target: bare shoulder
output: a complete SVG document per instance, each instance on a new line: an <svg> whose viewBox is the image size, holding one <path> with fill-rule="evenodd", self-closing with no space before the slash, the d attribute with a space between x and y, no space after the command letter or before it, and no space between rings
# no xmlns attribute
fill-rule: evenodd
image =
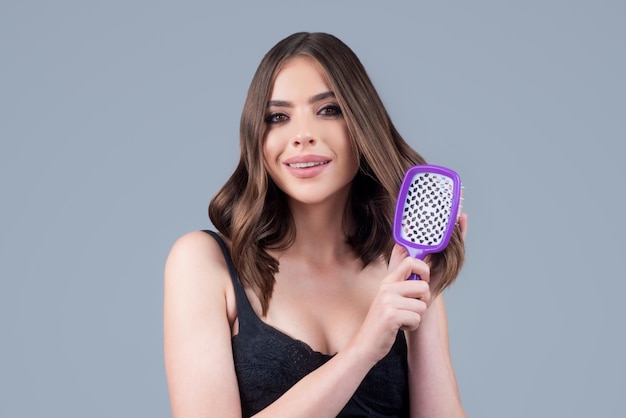
<svg viewBox="0 0 626 418"><path fill-rule="evenodd" d="M225 267L224 257L217 241L204 231L193 231L185 234L178 238L174 243L169 253L165 266L166 274L172 270L181 270L196 269L204 267Z"/></svg>
<svg viewBox="0 0 626 418"><path fill-rule="evenodd" d="M185 302L185 305L190 307L195 305L196 309L207 309L220 307L223 314L231 312L233 308L233 290L227 265L222 251L217 241L204 231L192 231L181 236L173 244L166 261L164 272L166 302L172 297Z"/></svg>

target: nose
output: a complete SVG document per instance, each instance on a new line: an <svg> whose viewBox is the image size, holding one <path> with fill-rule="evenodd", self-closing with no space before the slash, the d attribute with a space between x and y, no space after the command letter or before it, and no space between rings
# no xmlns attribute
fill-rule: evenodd
<svg viewBox="0 0 626 418"><path fill-rule="evenodd" d="M317 144L316 125L315 117L308 113L307 109L303 109L295 112L292 116L293 125L291 126L296 129L292 133L293 137L291 142L294 147L307 146L311 146Z"/></svg>
<svg viewBox="0 0 626 418"><path fill-rule="evenodd" d="M300 146L307 145L311 146L316 144L316 140L313 134L308 130L304 130L300 132L293 138L292 145L296 147Z"/></svg>

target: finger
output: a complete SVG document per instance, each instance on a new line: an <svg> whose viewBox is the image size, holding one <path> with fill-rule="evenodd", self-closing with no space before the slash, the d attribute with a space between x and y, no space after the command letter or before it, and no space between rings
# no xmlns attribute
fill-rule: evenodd
<svg viewBox="0 0 626 418"><path fill-rule="evenodd" d="M383 283L380 290L379 300L382 305L393 307L393 309L410 310L422 313L431 303L432 298L429 284L421 280L404 280L399 282Z"/></svg>
<svg viewBox="0 0 626 418"><path fill-rule="evenodd" d="M430 267L423 261L412 257L406 256L402 261L392 269L390 268L389 273L383 282L397 282L406 280L413 274L417 274L424 282L429 282L430 278Z"/></svg>
<svg viewBox="0 0 626 418"><path fill-rule="evenodd" d="M419 326L421 322L421 315L417 313L409 311L402 311L398 313L398 318L401 324L399 329L405 331L415 331Z"/></svg>
<svg viewBox="0 0 626 418"><path fill-rule="evenodd" d="M423 301L428 304L430 301L431 296L430 293L430 286L427 281L419 280L405 280L400 282L391 284L395 288L391 291L396 293L402 297L409 300L418 299Z"/></svg>
<svg viewBox="0 0 626 418"><path fill-rule="evenodd" d="M402 246L398 244L395 244L392 250L389 262L389 270L393 269L405 259L409 255L406 249Z"/></svg>
<svg viewBox="0 0 626 418"><path fill-rule="evenodd" d="M386 310L382 312L380 316L384 318L383 322L389 325L394 331L400 329L414 329L419 325L421 316L423 312L419 304L424 303L418 300L414 300L416 306L409 309L400 309L396 306L389 306Z"/></svg>
<svg viewBox="0 0 626 418"><path fill-rule="evenodd" d="M468 214L465 213L461 214L458 222L461 234L463 240L465 240L467 233L467 215Z"/></svg>
<svg viewBox="0 0 626 418"><path fill-rule="evenodd" d="M430 292L426 292L426 293L418 295L423 298L417 298L418 294L413 297L406 297L402 298L397 302L396 306L398 310L405 311L413 312L421 315L427 310L429 306L430 296Z"/></svg>
<svg viewBox="0 0 626 418"><path fill-rule="evenodd" d="M405 279L410 277L413 275L417 275L422 282L429 283L430 281L430 265L422 260L410 257L407 257L401 264L403 268L407 269Z"/></svg>

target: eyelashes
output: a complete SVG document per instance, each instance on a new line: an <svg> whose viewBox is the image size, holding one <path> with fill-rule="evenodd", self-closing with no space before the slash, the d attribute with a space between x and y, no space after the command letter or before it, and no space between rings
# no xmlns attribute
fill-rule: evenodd
<svg viewBox="0 0 626 418"><path fill-rule="evenodd" d="M341 108L337 105L327 105L322 108L318 113L324 116L341 116L342 114Z"/></svg>
<svg viewBox="0 0 626 418"><path fill-rule="evenodd" d="M282 113L274 112L276 113L271 113L265 117L264 121L269 124L274 124L282 122L288 120L288 116Z"/></svg>
<svg viewBox="0 0 626 418"><path fill-rule="evenodd" d="M337 117L342 116L342 112L340 106L335 104L330 104L322 107L317 113L317 115L327 117ZM284 113L280 112L272 112L265 116L264 121L269 124L276 124L287 121L290 119L288 115Z"/></svg>

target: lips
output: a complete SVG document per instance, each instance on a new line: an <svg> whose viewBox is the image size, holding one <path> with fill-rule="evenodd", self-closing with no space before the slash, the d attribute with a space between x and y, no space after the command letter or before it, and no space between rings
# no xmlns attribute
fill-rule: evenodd
<svg viewBox="0 0 626 418"><path fill-rule="evenodd" d="M313 155L307 155L305 156L301 156L293 157L283 161L283 162L291 174L301 179L311 178L321 174L331 161L328 157Z"/></svg>

